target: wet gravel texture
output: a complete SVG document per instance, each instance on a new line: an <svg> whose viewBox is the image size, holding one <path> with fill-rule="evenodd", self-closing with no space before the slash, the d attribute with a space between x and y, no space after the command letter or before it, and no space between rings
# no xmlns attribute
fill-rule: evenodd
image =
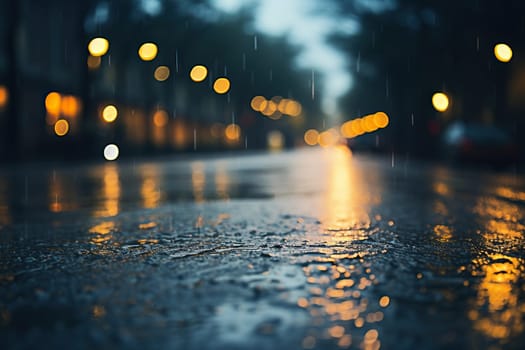
<svg viewBox="0 0 525 350"><path fill-rule="evenodd" d="M524 282L525 182L521 176L510 173L493 174L480 169L456 170L414 162L351 155L346 149L338 148L324 151L298 151L272 155L258 154L211 158L60 167L35 166L6 169L0 173L0 348L5 349L49 348L296 349L417 349L520 349L524 347L525 286Z"/></svg>

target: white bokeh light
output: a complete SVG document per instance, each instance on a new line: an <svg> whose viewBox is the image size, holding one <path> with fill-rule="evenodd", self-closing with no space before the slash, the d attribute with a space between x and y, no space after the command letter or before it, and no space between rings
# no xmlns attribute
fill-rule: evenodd
<svg viewBox="0 0 525 350"><path fill-rule="evenodd" d="M104 158L109 161L112 161L117 159L119 155L119 149L117 145L113 144L108 144L104 149Z"/></svg>

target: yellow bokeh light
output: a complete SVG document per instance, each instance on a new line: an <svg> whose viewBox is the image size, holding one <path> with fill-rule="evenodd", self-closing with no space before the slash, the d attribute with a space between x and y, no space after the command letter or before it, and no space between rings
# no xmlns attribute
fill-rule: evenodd
<svg viewBox="0 0 525 350"><path fill-rule="evenodd" d="M61 119L57 121L54 126L54 131L57 136L63 136L67 134L69 130L69 124L66 119Z"/></svg>
<svg viewBox="0 0 525 350"><path fill-rule="evenodd" d="M382 296L379 301L379 305L384 308L388 306L390 303L390 298L387 296Z"/></svg>
<svg viewBox="0 0 525 350"><path fill-rule="evenodd" d="M88 45L88 49L89 53L93 56L99 57L105 55L109 49L109 41L106 39L102 37L98 37L91 40Z"/></svg>
<svg viewBox="0 0 525 350"><path fill-rule="evenodd" d="M277 109L277 105L274 101L270 100L269 101L265 101L265 103L263 103L264 107L263 111L262 109L261 112L262 114L269 117L276 113Z"/></svg>
<svg viewBox="0 0 525 350"><path fill-rule="evenodd" d="M113 144L107 144L109 145L105 146L103 154L104 154L104 158L109 161L112 161L117 159L119 155L119 149L117 145Z"/></svg>
<svg viewBox="0 0 525 350"><path fill-rule="evenodd" d="M79 99L74 96L68 95L62 97L60 109L62 114L67 117L76 117L79 113L81 108Z"/></svg>
<svg viewBox="0 0 525 350"><path fill-rule="evenodd" d="M155 126L160 128L166 126L168 122L168 115L166 111L162 110L157 110L153 116L153 123Z"/></svg>
<svg viewBox="0 0 525 350"><path fill-rule="evenodd" d="M350 121L350 127L355 137L363 134L365 132L361 126L360 118Z"/></svg>
<svg viewBox="0 0 525 350"><path fill-rule="evenodd" d="M227 78L221 77L222 78L219 78L214 82L213 87L214 91L219 94L224 94L228 92L230 88L230 82Z"/></svg>
<svg viewBox="0 0 525 350"><path fill-rule="evenodd" d="M240 139L241 131L240 127L236 124L232 124L234 123L230 124L225 128L225 136L227 140L232 141L237 141Z"/></svg>
<svg viewBox="0 0 525 350"><path fill-rule="evenodd" d="M340 128L340 131L344 138L351 138L355 136L356 136L352 128L352 121L348 121L344 123L343 123Z"/></svg>
<svg viewBox="0 0 525 350"><path fill-rule="evenodd" d="M271 150L275 151L283 149L285 145L285 138L282 132L277 130L274 130L267 134L267 140L268 148Z"/></svg>
<svg viewBox="0 0 525 350"><path fill-rule="evenodd" d="M500 61L503 62L508 62L512 59L513 53L513 52L509 45L502 43L495 45L494 50L495 57Z"/></svg>
<svg viewBox="0 0 525 350"><path fill-rule="evenodd" d="M313 129L310 129L306 131L304 135L304 140L307 145L312 146L316 145L318 143L319 137L319 133L317 130Z"/></svg>
<svg viewBox="0 0 525 350"><path fill-rule="evenodd" d="M0 86L0 108L6 107L9 97L8 89L4 86Z"/></svg>
<svg viewBox="0 0 525 350"><path fill-rule="evenodd" d="M339 138L339 136L335 130L334 129L330 129L320 133L318 141L320 146L323 147L327 147L334 146L337 142Z"/></svg>
<svg viewBox="0 0 525 350"><path fill-rule="evenodd" d="M256 96L254 97L253 97L250 103L251 108L255 111L261 112L266 106L266 102L267 104L266 98L262 96Z"/></svg>
<svg viewBox="0 0 525 350"><path fill-rule="evenodd" d="M45 100L45 104L46 110L49 115L55 116L59 116L61 111L61 102L62 98L60 94L57 92L51 92L46 96Z"/></svg>
<svg viewBox="0 0 525 350"><path fill-rule="evenodd" d="M165 66L160 66L156 68L154 73L154 77L156 80L161 82L166 80L168 79L170 75L170 71L169 67Z"/></svg>
<svg viewBox="0 0 525 350"><path fill-rule="evenodd" d="M101 58L102 57L98 56L89 55L87 59L87 64L89 69L91 70L95 70L99 68L101 64Z"/></svg>
<svg viewBox="0 0 525 350"><path fill-rule="evenodd" d="M302 107L300 103L294 100L288 100L284 107L284 114L286 114L290 116L295 117L300 115L302 111Z"/></svg>
<svg viewBox="0 0 525 350"><path fill-rule="evenodd" d="M376 112L378 113L374 114L373 121L376 127L379 128L384 128L388 126L389 122L389 118L387 114L383 112Z"/></svg>
<svg viewBox="0 0 525 350"><path fill-rule="evenodd" d="M195 82L201 82L205 80L207 76L208 72L207 68L205 66L201 65L196 65L191 69L190 74L190 78Z"/></svg>
<svg viewBox="0 0 525 350"><path fill-rule="evenodd" d="M155 59L157 55L158 51L158 48L156 44L149 42L150 43L145 43L140 46L138 52L139 57L144 61L151 61Z"/></svg>
<svg viewBox="0 0 525 350"><path fill-rule="evenodd" d="M377 128L373 120L374 116L375 115L368 115L360 119L360 123L362 128L365 132L372 132L376 130Z"/></svg>
<svg viewBox="0 0 525 350"><path fill-rule="evenodd" d="M449 99L447 95L443 93L439 92L433 95L432 100L433 107L439 112L443 112L447 110L449 106Z"/></svg>
<svg viewBox="0 0 525 350"><path fill-rule="evenodd" d="M118 115L118 111L116 107L113 105L108 105L104 107L102 111L102 117L104 121L110 123L115 121Z"/></svg>

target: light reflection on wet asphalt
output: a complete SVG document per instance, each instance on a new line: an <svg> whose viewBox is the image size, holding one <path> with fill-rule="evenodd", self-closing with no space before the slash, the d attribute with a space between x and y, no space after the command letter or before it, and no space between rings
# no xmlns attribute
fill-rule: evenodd
<svg viewBox="0 0 525 350"><path fill-rule="evenodd" d="M51 169L43 166L27 166L0 172L0 334L11 348L75 342L78 346L208 348L425 348L522 348L525 344L524 330L525 302L524 231L525 181L517 174L491 174L479 169L462 170L403 161L392 167L390 160L351 154L347 148L269 154L258 154L181 160L137 161Z"/></svg>

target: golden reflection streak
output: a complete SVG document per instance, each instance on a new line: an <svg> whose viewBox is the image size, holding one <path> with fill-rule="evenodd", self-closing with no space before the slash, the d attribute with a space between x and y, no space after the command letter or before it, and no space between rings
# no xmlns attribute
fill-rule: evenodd
<svg viewBox="0 0 525 350"><path fill-rule="evenodd" d="M374 174L366 174L367 178L353 159L350 150L344 146L325 149L328 158L328 179L326 195L324 202L323 225L326 230L326 242L330 247L320 248L318 252L324 256L316 259L303 269L307 282L311 285L308 298L299 298L297 302L298 307L308 309L315 322L324 323L327 314L333 323L326 331L326 336L338 339L340 346L349 346L352 342L352 337L346 330L345 326L351 325L360 328L383 321L384 315L380 309L388 306L390 299L387 295L375 301L365 298L365 291L373 286L376 278L369 267L356 274L354 265L348 265L348 258L361 258L367 255L366 250L349 254L340 248L348 247L348 242L366 239L370 233L371 220L369 214L372 206L380 203L381 199L377 186L371 189L368 184L378 186L379 180L370 177ZM373 349L380 348L379 332L374 330L366 336L360 348ZM305 337L304 341L311 341Z"/></svg>
<svg viewBox="0 0 525 350"><path fill-rule="evenodd" d="M525 270L524 260L501 253L490 253L472 261L473 265L479 267L481 271L474 271L473 275L479 275L483 276L481 283L477 287L477 297L468 314L469 319L473 322L474 328L488 337L505 342L511 337L521 334L524 330L523 321L525 314L525 304L519 300L520 292L518 283L523 277ZM525 226L518 222L523 219L519 206L496 198L488 197L482 197L478 201L473 211L485 220L485 229L482 233L486 245L490 246L497 242L499 248L511 248L515 244L522 241Z"/></svg>
<svg viewBox="0 0 525 350"><path fill-rule="evenodd" d="M118 169L115 164L108 164L104 167L103 176L103 182L102 193L101 193L103 201L99 209L94 212L94 217L107 217L116 216L119 212L119 202L121 194L121 189L119 176Z"/></svg>
<svg viewBox="0 0 525 350"><path fill-rule="evenodd" d="M519 191L515 191L510 188L504 187L500 187L496 188L495 192L497 195L507 199L514 200L525 201L525 192Z"/></svg>
<svg viewBox="0 0 525 350"><path fill-rule="evenodd" d="M152 166L143 166L140 170L142 181L140 192L141 193L142 203L143 207L150 209L158 207L161 197L161 193L159 188L160 176L158 167Z"/></svg>
<svg viewBox="0 0 525 350"><path fill-rule="evenodd" d="M205 202L204 192L206 180L204 171L205 167L203 162L195 162L191 164L192 174L191 175L193 192L195 202L200 203Z"/></svg>
<svg viewBox="0 0 525 350"><path fill-rule="evenodd" d="M225 164L217 164L215 174L215 183L216 191L218 198L226 200L230 198L229 189L231 180L227 171Z"/></svg>
<svg viewBox="0 0 525 350"><path fill-rule="evenodd" d="M433 231L435 235L437 240L440 242L447 242L451 240L453 236L453 231L451 227L450 226L438 224L434 226Z"/></svg>
<svg viewBox="0 0 525 350"><path fill-rule="evenodd" d="M339 146L328 150L330 157L330 163L328 189L325 207L326 209L324 225L327 230L336 231L358 229L366 229L370 227L371 220L368 214L370 204L374 199L366 190L366 186L361 175L352 160L352 153L346 146ZM381 199L375 199L376 202Z"/></svg>
<svg viewBox="0 0 525 350"><path fill-rule="evenodd" d="M111 233L115 229L116 225L114 221L106 221L93 226L89 229L89 233L95 235L89 240L93 243L98 245L106 242L112 239L114 237Z"/></svg>
<svg viewBox="0 0 525 350"><path fill-rule="evenodd" d="M501 254L490 254L488 257L490 261L475 260L474 263L482 266L483 279L478 288L476 307L470 310L468 316L474 323L474 328L489 337L496 339L504 339L514 334L520 334L523 330L523 319L525 312L525 308L519 303L518 296L519 291L516 285L524 270L523 260L505 255ZM482 314L477 310L487 308L487 314Z"/></svg>

